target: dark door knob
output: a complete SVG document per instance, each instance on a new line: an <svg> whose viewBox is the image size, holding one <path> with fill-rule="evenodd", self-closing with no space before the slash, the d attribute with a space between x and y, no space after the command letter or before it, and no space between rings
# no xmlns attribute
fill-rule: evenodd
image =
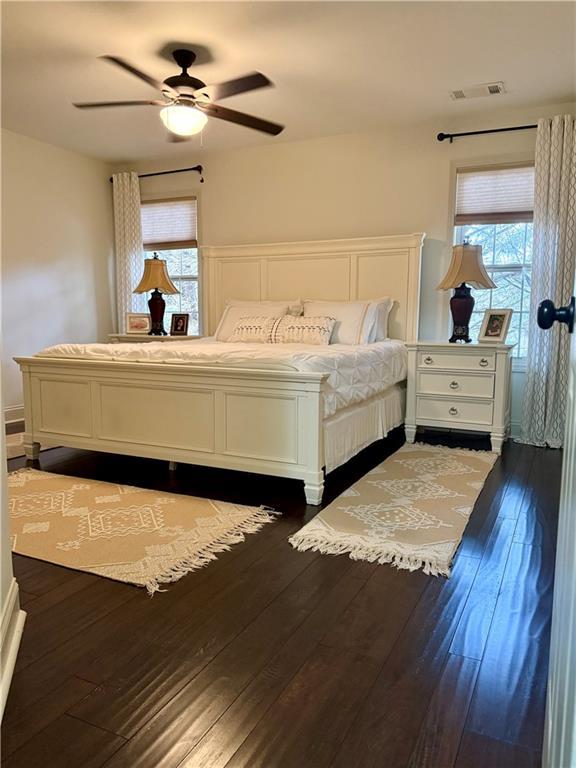
<svg viewBox="0 0 576 768"><path fill-rule="evenodd" d="M552 327L553 323L556 321L567 324L569 333L572 333L574 329L575 307L575 297L573 296L568 306L556 308L553 302L548 299L542 301L538 308L537 321L540 328L546 330Z"/></svg>

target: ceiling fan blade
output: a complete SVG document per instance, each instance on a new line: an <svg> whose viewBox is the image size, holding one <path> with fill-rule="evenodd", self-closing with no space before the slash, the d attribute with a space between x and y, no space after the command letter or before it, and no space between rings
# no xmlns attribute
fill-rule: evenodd
<svg viewBox="0 0 576 768"><path fill-rule="evenodd" d="M138 101L127 101L105 102L74 103L74 106L80 109L89 109L94 108L109 107L146 105L165 106L166 102L158 100L152 100L146 101L140 100Z"/></svg>
<svg viewBox="0 0 576 768"><path fill-rule="evenodd" d="M238 94L273 85L273 83L264 75L258 72L254 72L244 76L217 84L211 84L199 90L200 94L205 94L209 97L211 101L216 101Z"/></svg>
<svg viewBox="0 0 576 768"><path fill-rule="evenodd" d="M176 97L178 96L177 92L169 86L145 73L135 67L120 57L109 55L104 55L100 57L122 68L161 92L167 92Z"/></svg>
<svg viewBox="0 0 576 768"><path fill-rule="evenodd" d="M284 130L284 126L261 119L254 116L233 110L228 109L215 104L196 102L196 108L213 117L241 125L266 133L273 135L277 135Z"/></svg>

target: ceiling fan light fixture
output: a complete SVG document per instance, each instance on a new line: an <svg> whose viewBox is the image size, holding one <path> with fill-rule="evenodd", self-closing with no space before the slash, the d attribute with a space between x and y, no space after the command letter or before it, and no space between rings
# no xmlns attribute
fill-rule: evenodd
<svg viewBox="0 0 576 768"><path fill-rule="evenodd" d="M180 136L191 136L200 132L205 126L207 122L207 116L191 105L177 104L173 104L163 108L160 112L160 117L163 123L168 130L173 133Z"/></svg>

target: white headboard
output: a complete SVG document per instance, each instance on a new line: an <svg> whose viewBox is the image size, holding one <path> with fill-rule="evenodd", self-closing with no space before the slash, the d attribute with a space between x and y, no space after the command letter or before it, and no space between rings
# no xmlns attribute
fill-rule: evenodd
<svg viewBox="0 0 576 768"><path fill-rule="evenodd" d="M389 327L390 337L410 341L416 340L418 333L421 252L424 234L417 233L408 235L233 246L205 246L201 248L203 289L204 330L210 333L214 333L227 299L264 300L303 298L342 300L368 299L389 296L396 301L390 317Z"/></svg>

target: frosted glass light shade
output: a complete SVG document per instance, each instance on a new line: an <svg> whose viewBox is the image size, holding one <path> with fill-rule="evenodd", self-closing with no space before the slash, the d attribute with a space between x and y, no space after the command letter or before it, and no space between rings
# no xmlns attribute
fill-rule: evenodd
<svg viewBox="0 0 576 768"><path fill-rule="evenodd" d="M186 136L190 136L200 132L207 123L207 116L194 107L180 104L175 104L163 108L160 112L160 117L166 128L177 135Z"/></svg>

